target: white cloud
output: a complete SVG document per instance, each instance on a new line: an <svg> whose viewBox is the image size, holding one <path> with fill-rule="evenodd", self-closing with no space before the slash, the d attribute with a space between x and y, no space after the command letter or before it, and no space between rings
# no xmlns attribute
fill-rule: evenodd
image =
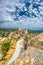
<svg viewBox="0 0 43 65"><path fill-rule="evenodd" d="M15 12L16 9L15 8L16 5L20 10L23 10L23 6L25 11L27 11L27 8L26 8L25 3L20 3L19 0L3 0L0 2L0 22L2 21L5 21L6 22L0 23L0 27L6 28L9 27L10 28L11 27L12 28L13 27L14 28L14 27L18 27L19 28L21 27L21 28L27 28L27 29L41 29L42 28L43 29L43 3L39 3L41 6L39 8L40 13L38 13L37 9L34 9L32 8L33 4L31 3L31 4L28 9L29 9L29 12L32 13L33 12L37 17L35 17L30 14L32 16L32 18L25 16L24 14L23 16L20 16L17 14L19 16L19 21L15 21L14 18L16 18L16 16L14 15L13 16L9 13L8 12ZM38 1L36 3L38 3ZM7 11L9 11L7 12ZM40 15L40 14L42 14ZM10 22L8 23L8 22ZM42 15L42 16L41 16ZM10 26L9 26L10 25Z"/></svg>

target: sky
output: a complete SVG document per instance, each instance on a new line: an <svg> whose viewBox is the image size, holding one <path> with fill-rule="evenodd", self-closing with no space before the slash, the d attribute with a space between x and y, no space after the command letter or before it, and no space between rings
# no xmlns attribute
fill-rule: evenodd
<svg viewBox="0 0 43 65"><path fill-rule="evenodd" d="M0 28L7 28L5 29L12 28L19 28L33 30L43 30L43 0L0 0Z"/></svg>

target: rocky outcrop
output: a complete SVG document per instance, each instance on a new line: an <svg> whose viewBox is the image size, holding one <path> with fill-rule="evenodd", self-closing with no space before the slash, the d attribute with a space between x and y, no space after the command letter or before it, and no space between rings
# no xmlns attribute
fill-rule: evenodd
<svg viewBox="0 0 43 65"><path fill-rule="evenodd" d="M19 57L24 50L24 43L23 45L24 41L25 40L21 39L17 42L16 49L13 55L7 64L8 65L9 65Z"/></svg>
<svg viewBox="0 0 43 65"><path fill-rule="evenodd" d="M43 50L43 33L42 33L38 35L37 35L31 39L29 41L28 39L27 48L30 46L34 46L35 47Z"/></svg>
<svg viewBox="0 0 43 65"><path fill-rule="evenodd" d="M28 50L25 50L23 54L14 61L11 65L43 65L43 50L38 49L34 47L31 47L31 46L26 49Z"/></svg>
<svg viewBox="0 0 43 65"><path fill-rule="evenodd" d="M13 32L8 32L10 34L7 37L2 37L2 39L0 38L0 47L3 41L7 39L10 39L11 40L11 46L10 46L10 49L8 50L7 55L5 56L5 60L1 60L2 57L2 54L0 54L0 59L1 61L0 61L0 65L7 65L8 62L12 62L9 64L8 65L43 65L43 32L40 33L30 33L30 32L28 32L27 30L21 30L20 28L19 30L16 31L13 31ZM21 42L19 42L19 44L17 42L20 41L21 39L23 39L23 42L21 41ZM0 52L0 53L2 53L2 52ZM22 46L23 43L23 46ZM16 47L16 46L18 46ZM18 48L20 48L18 49ZM1 51L1 49L0 50ZM22 51L22 50L24 50ZM15 52L15 51L17 51ZM5 33L6 34L6 33ZM20 45L19 44L20 44ZM1 47L0 48L1 48ZM20 49L20 50L19 50ZM22 54L21 53L22 53ZM13 58L12 57L13 57ZM11 58L12 58L12 59Z"/></svg>
<svg viewBox="0 0 43 65"><path fill-rule="evenodd" d="M13 62L11 65L43 65L43 33L40 34L32 38L30 39L32 40L26 39L28 38L27 36L25 40L24 38L26 45L25 44L26 48L25 50L20 57L19 57L14 61ZM26 42L27 42L27 43L26 44Z"/></svg>

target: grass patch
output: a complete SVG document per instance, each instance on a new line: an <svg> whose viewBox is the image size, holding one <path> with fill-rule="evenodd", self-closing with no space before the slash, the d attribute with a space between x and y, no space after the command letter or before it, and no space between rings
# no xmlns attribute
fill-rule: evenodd
<svg viewBox="0 0 43 65"><path fill-rule="evenodd" d="M5 57L7 53L7 51L8 51L10 47L10 42L12 41L8 40L5 40L2 44L1 48L2 52L2 57Z"/></svg>

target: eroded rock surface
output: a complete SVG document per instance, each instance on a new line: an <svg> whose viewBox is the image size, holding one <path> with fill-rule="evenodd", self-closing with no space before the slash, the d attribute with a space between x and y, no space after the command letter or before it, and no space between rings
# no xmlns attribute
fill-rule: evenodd
<svg viewBox="0 0 43 65"><path fill-rule="evenodd" d="M16 61L11 64L12 65L43 65L43 50L38 49L34 47L28 47L27 50L25 50L23 54L18 58L16 59L18 60L14 60Z"/></svg>

